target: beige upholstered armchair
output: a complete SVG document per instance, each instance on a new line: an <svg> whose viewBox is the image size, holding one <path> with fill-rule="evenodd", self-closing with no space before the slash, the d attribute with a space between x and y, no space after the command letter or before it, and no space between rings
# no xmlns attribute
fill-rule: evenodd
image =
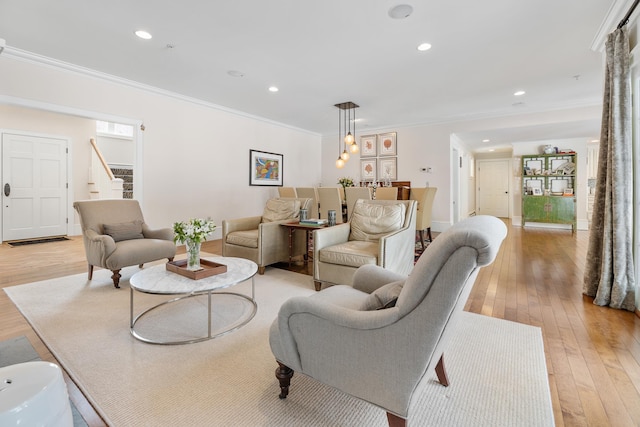
<svg viewBox="0 0 640 427"><path fill-rule="evenodd" d="M300 209L309 209L311 205L311 199L305 198L277 198L268 200L262 215L222 221L222 250L223 256L244 258L257 262L259 274L264 274L266 266L289 259L290 252L288 230L280 224L293 221L298 219ZM305 235L297 232L294 236L293 246L291 254L294 256L305 253L306 249Z"/></svg>
<svg viewBox="0 0 640 427"><path fill-rule="evenodd" d="M480 268L493 262L507 231L503 222L491 216L476 216L457 223L439 236L425 251L408 277L394 273L374 265L360 266L353 279L353 286L332 286L308 297L293 297L282 305L270 331L270 346L279 366L275 372L281 386L280 399L287 396L294 370L330 386L384 409L390 426L404 426L412 411L412 396L421 390L420 385L430 381L434 368L440 384L449 385L443 359L450 338L455 332L455 324L464 306Z"/></svg>
<svg viewBox="0 0 640 427"><path fill-rule="evenodd" d="M367 264L378 265L396 273L407 274L413 269L415 246L416 201L364 200L360 199L355 203L348 223L338 225L314 231L314 282L316 290L320 289L323 281L335 284L351 285L354 274L358 267Z"/></svg>
<svg viewBox="0 0 640 427"><path fill-rule="evenodd" d="M88 277L91 281L94 266L108 269L112 271L112 279L115 287L119 289L120 271L125 266L139 265L141 269L143 264L165 258L172 261L176 252L176 247L173 241L173 230L169 228L153 230L145 223L141 209L137 200L125 199L101 199L97 200L75 201L74 206L79 215L86 255L88 263Z"/></svg>

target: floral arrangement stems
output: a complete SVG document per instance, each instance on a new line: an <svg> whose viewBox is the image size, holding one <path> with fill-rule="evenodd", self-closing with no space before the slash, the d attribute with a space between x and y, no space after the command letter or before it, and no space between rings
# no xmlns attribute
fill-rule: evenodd
<svg viewBox="0 0 640 427"><path fill-rule="evenodd" d="M196 271L201 269L200 264L200 252L201 244L206 238L206 237L214 232L216 227L215 223L210 219L193 218L183 222L176 222L173 224L174 238L174 242L184 243L187 251L187 270Z"/></svg>

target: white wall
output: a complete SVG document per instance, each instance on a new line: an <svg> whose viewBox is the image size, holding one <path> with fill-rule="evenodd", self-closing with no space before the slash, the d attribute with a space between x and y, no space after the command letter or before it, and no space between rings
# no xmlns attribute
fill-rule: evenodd
<svg viewBox="0 0 640 427"><path fill-rule="evenodd" d="M253 149L284 154L283 180L285 185L309 186L319 182L321 166L315 159L320 158L320 139L318 135L216 108L91 77L2 55L0 59L0 97L5 100L14 98L38 104L49 104L92 113L89 115L126 117L143 122L146 130L142 134L143 154L141 171L144 189L143 210L147 222L154 227L170 226L172 222L193 217L212 217L219 227L212 238L221 238L222 219L260 214L267 199L277 196L277 187L249 187L249 150ZM74 144L73 161L74 175L79 177L87 172L88 158L81 147L95 134L96 130L70 124L68 128L52 131L73 136ZM75 182L74 195L83 199L86 179L77 178ZM31 130L31 122L19 126ZM36 120L32 126L42 127Z"/></svg>
<svg viewBox="0 0 640 427"><path fill-rule="evenodd" d="M423 187L429 180L429 185L438 187L432 214L432 228L436 231L443 231L452 224L451 193L451 147L462 142L454 138L456 134L486 130L513 128L557 123L567 121L577 121L601 117L601 106L589 106L565 110L552 111L541 113L520 114L512 116L429 125L413 126L398 126L393 128L357 130L357 136L390 132L397 132L398 156L398 180L411 181L412 186ZM335 163L338 153L337 135L322 137L322 185L335 185L339 177L344 176L359 177L359 155L353 156L342 170L336 169ZM471 208L470 202L474 196L461 192L460 218L464 218ZM579 199L579 212L578 221L586 220L586 200ZM470 186L468 171L460 179L461 187ZM579 161L586 161L586 151L579 147ZM428 174L420 171L421 167L432 167L432 173ZM471 158L472 154L459 147L462 156ZM564 145L562 148L577 148L570 145L553 142L554 146ZM552 142L533 142L537 152L537 146ZM362 106L361 118L366 115L365 106ZM580 164L579 174L585 170L584 165ZM513 147L528 144L516 142ZM529 146L522 146L522 150L530 150ZM514 198L514 205L520 205L519 201Z"/></svg>

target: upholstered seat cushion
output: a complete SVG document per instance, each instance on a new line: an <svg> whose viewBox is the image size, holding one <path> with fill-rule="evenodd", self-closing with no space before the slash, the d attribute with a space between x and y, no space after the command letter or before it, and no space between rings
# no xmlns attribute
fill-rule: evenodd
<svg viewBox="0 0 640 427"><path fill-rule="evenodd" d="M123 268L121 266L137 265L146 263L150 260L154 260L166 258L173 253L175 255L175 243L171 241L156 239L132 239L119 242L114 251L105 262L105 267L111 270Z"/></svg>
<svg viewBox="0 0 640 427"><path fill-rule="evenodd" d="M271 222L298 217L301 204L299 199L291 199L287 200L281 199L271 199L266 202L262 217L262 223Z"/></svg>
<svg viewBox="0 0 640 427"><path fill-rule="evenodd" d="M235 231L228 234L226 238L226 243L241 246L253 248L258 248L258 229L253 230L249 230Z"/></svg>
<svg viewBox="0 0 640 427"><path fill-rule="evenodd" d="M369 241L373 241L377 242L381 237L395 231L399 230L403 227L406 214L406 209L405 205L401 203L395 204L378 204L370 203L364 200L358 200L355 205L353 213L350 220L351 228L349 240Z"/></svg>
<svg viewBox="0 0 640 427"><path fill-rule="evenodd" d="M369 264L377 264L377 257L379 250L377 242L367 241L350 241L340 244L327 247L319 251L319 260L326 263L350 266L356 268L362 265Z"/></svg>

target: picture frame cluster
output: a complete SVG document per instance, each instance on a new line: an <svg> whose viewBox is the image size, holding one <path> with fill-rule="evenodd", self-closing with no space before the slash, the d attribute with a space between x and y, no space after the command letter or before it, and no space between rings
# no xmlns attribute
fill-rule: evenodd
<svg viewBox="0 0 640 427"><path fill-rule="evenodd" d="M360 146L361 160L360 171L361 181L366 182L372 182L384 179L397 180L397 132L388 132L388 133L368 135L364 135L360 137Z"/></svg>

